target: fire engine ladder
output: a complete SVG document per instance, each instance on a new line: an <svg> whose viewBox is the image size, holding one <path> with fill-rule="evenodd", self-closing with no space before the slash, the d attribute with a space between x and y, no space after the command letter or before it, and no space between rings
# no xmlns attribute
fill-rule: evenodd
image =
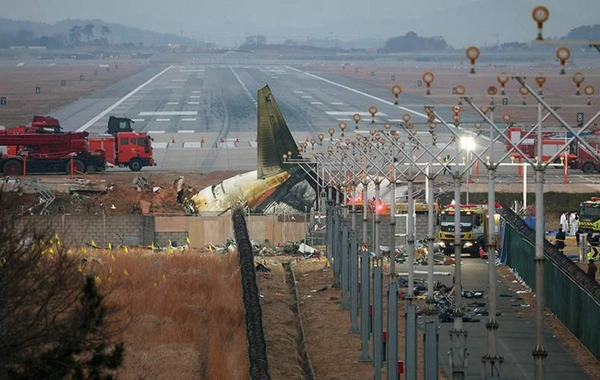
<svg viewBox="0 0 600 380"><path fill-rule="evenodd" d="M39 215L43 215L47 213L47 210L51 203L55 200L55 196L51 190L46 186L41 183L38 178L30 180L21 180L22 185L28 186L35 190L38 194L40 198L40 205L43 205Z"/></svg>

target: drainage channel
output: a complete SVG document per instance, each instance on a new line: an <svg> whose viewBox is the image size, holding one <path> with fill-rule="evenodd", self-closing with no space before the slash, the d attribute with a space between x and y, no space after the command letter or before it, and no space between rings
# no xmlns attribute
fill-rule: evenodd
<svg viewBox="0 0 600 380"><path fill-rule="evenodd" d="M293 302L290 306L297 322L297 348L299 360L299 364L302 369L305 380L316 380L315 375L306 346L305 333L300 310L299 298L296 279L290 263L282 263L285 273L285 281L293 297Z"/></svg>

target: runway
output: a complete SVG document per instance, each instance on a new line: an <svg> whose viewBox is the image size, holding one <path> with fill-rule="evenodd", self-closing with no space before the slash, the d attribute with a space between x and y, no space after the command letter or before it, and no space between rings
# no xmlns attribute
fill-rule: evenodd
<svg viewBox="0 0 600 380"><path fill-rule="evenodd" d="M157 65L149 68L86 98L77 101L53 113L66 130L86 130L92 134L104 133L110 115L128 117L134 120L136 130L149 133L154 139L156 167L143 170L212 172L225 170L243 171L256 169L256 91L266 83L270 86L292 133L298 142L317 138L319 133L327 134L328 128L335 128L334 140L342 138L338 123L345 122L348 126L345 134L350 137L355 130L353 115L358 112L362 118L357 129L365 134L371 129L383 129L383 123L392 123L392 129L402 130L400 123L404 114L411 115L419 139L429 144L431 140L423 109L402 104L432 104L432 99L411 95L401 95L399 105L394 105L391 89L371 84L366 81L312 68L308 70L298 63L268 64L250 61L243 64L231 64ZM453 132L460 136L473 135L472 123L480 118L463 106L462 126ZM487 131L475 140L475 150L482 158L489 155L490 139L486 137L488 127L483 128ZM436 131L438 152L450 139L453 133L439 122ZM515 167L498 169L498 179L519 181ZM548 169L545 181L557 183L563 180L562 170ZM507 152L503 143L495 142L493 158L497 161ZM444 119L451 122L451 108L439 106L439 114ZM571 176L573 181L588 181L588 177L578 172ZM373 119L367 110L374 105L380 110ZM455 148L449 147L440 153L455 155ZM480 170L485 181L485 167ZM326 138L325 145L333 143Z"/></svg>

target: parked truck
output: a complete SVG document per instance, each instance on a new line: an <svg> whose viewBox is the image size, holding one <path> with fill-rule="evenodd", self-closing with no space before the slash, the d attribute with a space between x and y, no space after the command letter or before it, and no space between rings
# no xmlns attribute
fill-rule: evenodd
<svg viewBox="0 0 600 380"><path fill-rule="evenodd" d="M485 248L485 241L487 240L488 220L487 208L482 205L470 204L464 204L460 206L460 215L461 251L469 253L472 257L479 257L479 252L480 248ZM455 236L455 209L454 205L447 205L440 211L439 226L439 231L436 239L444 243L446 252L450 254L454 252Z"/></svg>
<svg viewBox="0 0 600 380"><path fill-rule="evenodd" d="M147 133L141 132L134 132L132 127L133 121L127 118L121 118L110 116L106 134L95 137L88 138L91 151L104 151L108 163L114 166L123 167L127 167L132 171L139 171L145 166L154 166L155 162L153 158L152 139Z"/></svg>
<svg viewBox="0 0 600 380"><path fill-rule="evenodd" d="M581 202L579 206L579 218L578 233L587 233L587 239L590 243L595 245L600 244L600 197L591 197L591 199Z"/></svg>
<svg viewBox="0 0 600 380"><path fill-rule="evenodd" d="M11 130L1 130L0 135L0 146L7 146L7 153L0 153L0 169L5 175L16 176L26 173L71 172L71 168L80 172L86 172L89 168L99 172L106 168L106 158L103 151L91 151L87 140L88 132L30 133L15 133Z"/></svg>
<svg viewBox="0 0 600 380"><path fill-rule="evenodd" d="M0 131L0 146L6 146L6 153L0 153L0 170L6 175L22 175L24 167L27 173L70 172L72 164L75 171L81 172L105 170L108 163L114 166L128 167L133 171L139 171L142 167L155 165L153 157L151 137L144 133L134 132L131 126L133 122L129 119L110 116L107 134L91 138L87 132L63 132L57 119L46 116L34 116L32 126L22 126Z"/></svg>
<svg viewBox="0 0 600 380"><path fill-rule="evenodd" d="M587 174L600 171L600 161L595 157L600 154L600 135L592 135L584 136L584 141L591 147L593 151L584 146L577 141L573 142L570 147L571 152L575 155L576 159L571 162L570 168L582 170L583 172Z"/></svg>
<svg viewBox="0 0 600 380"><path fill-rule="evenodd" d="M576 154L566 146L568 138L564 133L544 132L542 135L542 158L543 162L547 162L551 158L558 153L561 153L553 162L555 167L563 166L565 157L570 166L574 163L577 158ZM531 158L537 157L537 133L533 132L527 135L528 132L520 127L510 127L507 133L509 140L514 144L516 144L526 157ZM508 152L513 146L507 141L504 142ZM512 157L518 158L522 155L515 150L512 155Z"/></svg>

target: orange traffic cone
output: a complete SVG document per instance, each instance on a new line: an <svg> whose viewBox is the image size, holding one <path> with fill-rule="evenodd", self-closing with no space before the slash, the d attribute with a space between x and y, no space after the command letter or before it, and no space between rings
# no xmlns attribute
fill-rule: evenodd
<svg viewBox="0 0 600 380"><path fill-rule="evenodd" d="M173 145L175 143L175 139L174 135L172 135L171 142Z"/></svg>
<svg viewBox="0 0 600 380"><path fill-rule="evenodd" d="M237 135L235 141L237 143L239 143L239 139Z"/></svg>

